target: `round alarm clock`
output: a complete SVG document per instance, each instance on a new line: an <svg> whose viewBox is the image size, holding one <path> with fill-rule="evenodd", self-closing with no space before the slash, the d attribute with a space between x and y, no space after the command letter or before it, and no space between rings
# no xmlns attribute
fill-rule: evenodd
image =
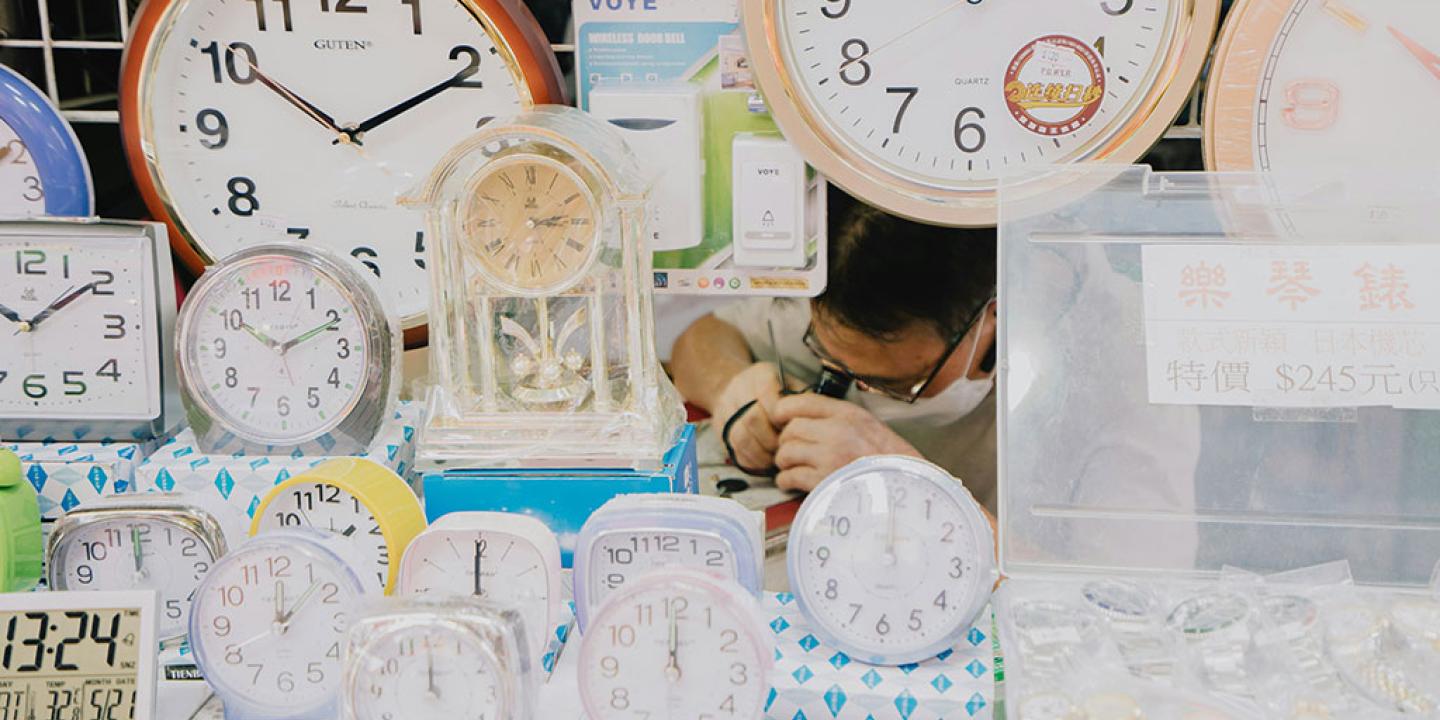
<svg viewBox="0 0 1440 720"><path fill-rule="evenodd" d="M797 602L819 638L859 660L873 664L896 665L929 659L959 641L989 599L996 577L992 528L981 509L957 479L931 463L907 457L879 456L857 460L828 477L808 496L793 524L787 548L789 577Z"/></svg>
<svg viewBox="0 0 1440 720"><path fill-rule="evenodd" d="M41 578L44 551L37 491L23 476L19 459L12 451L0 449L0 536L5 542L0 542L0 592L15 592L27 590L35 586Z"/></svg>
<svg viewBox="0 0 1440 720"><path fill-rule="evenodd" d="M82 148L69 124L43 93L23 76L6 66L0 65L0 217L49 215L86 217L94 214L94 192L89 166Z"/></svg>
<svg viewBox="0 0 1440 720"><path fill-rule="evenodd" d="M407 483L392 471L370 460L358 458L337 458L325 462L272 488L261 501L253 516L250 534L257 535L291 527L311 528L335 535L363 560L355 569L363 573L367 586L389 593L394 585L402 555L410 543L425 527L425 515L418 499Z"/></svg>
<svg viewBox="0 0 1440 720"><path fill-rule="evenodd" d="M398 329L371 280L353 264L321 248L288 243L251 247L230 256L206 272L192 289L178 317L179 379L192 429L202 452L231 452L240 448L266 455L296 449L319 455L346 455L364 452L389 416L398 396L400 339Z"/></svg>
<svg viewBox="0 0 1440 720"><path fill-rule="evenodd" d="M1142 156L1173 122L1206 60L1221 0L1093 0L1047 6L1044 13L1025 3L936 0L900 4L854 0L742 0L742 19L754 75L783 134L818 171L851 193L896 214L945 225L994 225L999 177L1060 163L1096 162L1129 163ZM1038 180L1009 189L1007 199L1035 197L1055 189ZM945 46L944 62L931 50Z"/></svg>
<svg viewBox="0 0 1440 720"><path fill-rule="evenodd" d="M458 720L528 720L532 715L534 685L532 661L527 655L524 623L518 610L465 598L408 598L401 602L391 602L356 621L348 635L343 693L344 717L356 720L393 720L404 717L444 718Z"/></svg>
<svg viewBox="0 0 1440 720"><path fill-rule="evenodd" d="M288 530L253 538L222 557L198 587L191 612L189 639L198 667L225 707L225 718L251 720L266 718L300 718L311 720L333 717L341 681L345 634L365 588L351 558L352 549L333 535L311 530Z"/></svg>
<svg viewBox="0 0 1440 720"><path fill-rule="evenodd" d="M419 183L456 140L493 120L542 103L564 103L565 94L557 62L540 27L521 0L327 0L237 3L220 0L147 0L136 17L121 79L121 122L132 171L153 215L168 220L176 252L191 272L243 248L290 237L360 259L382 283L387 301L413 341L423 340L429 300L428 238L421 214L396 203L396 195Z"/></svg>
<svg viewBox="0 0 1440 720"><path fill-rule="evenodd" d="M1204 118L1206 166L1215 171L1267 172L1287 190L1297 195L1342 184L1350 194L1378 187L1383 195L1413 186L1434 188L1440 148L1414 139L1427 137L1440 110L1440 5L1426 0L1375 2L1300 0L1241 0L1230 9L1209 76Z"/></svg>
<svg viewBox="0 0 1440 720"><path fill-rule="evenodd" d="M590 720L632 720L636 718L728 717L753 718L763 714L774 650L772 637L758 615L755 598L734 582L683 568L661 568L639 578L611 597L599 609L581 641L579 689L583 707Z"/></svg>
<svg viewBox="0 0 1440 720"><path fill-rule="evenodd" d="M406 549L401 560L396 591L398 595L469 596L499 603L512 603L521 609L532 658L539 658L559 620L563 591L561 583L561 550L555 534L539 520L525 515L493 512L461 512L444 515L418 535Z"/></svg>
<svg viewBox="0 0 1440 720"><path fill-rule="evenodd" d="M593 613L610 595L641 574L656 568L678 566L691 568L732 580L757 596L763 579L763 516L748 511L732 500L704 496L676 494L634 494L615 497L592 514L582 529L575 551L574 593L578 626L584 632Z"/></svg>
<svg viewBox="0 0 1440 720"><path fill-rule="evenodd" d="M208 511L181 495L131 493L102 499L70 510L57 521L49 539L47 555L48 586L55 590L115 590L154 589L159 596L160 612L157 630L162 643L182 637L187 631L191 603L197 586L228 547L220 521Z"/></svg>

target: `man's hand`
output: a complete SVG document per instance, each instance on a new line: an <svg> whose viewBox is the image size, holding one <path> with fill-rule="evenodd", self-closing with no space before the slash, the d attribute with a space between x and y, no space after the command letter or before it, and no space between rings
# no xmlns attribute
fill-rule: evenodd
<svg viewBox="0 0 1440 720"><path fill-rule="evenodd" d="M781 396L781 384L777 366L770 363L756 363L733 377L716 398L712 412L716 428L720 432L733 415L748 403L757 401L732 427L729 434L729 440L737 461L743 468L762 470L774 467L780 426L771 419Z"/></svg>
<svg viewBox="0 0 1440 720"><path fill-rule="evenodd" d="M774 462L781 471L775 480L780 488L808 492L835 471L859 458L876 455L906 455L924 459L917 450L872 414L856 404L810 393L785 397L779 401L770 417L776 426L782 427Z"/></svg>

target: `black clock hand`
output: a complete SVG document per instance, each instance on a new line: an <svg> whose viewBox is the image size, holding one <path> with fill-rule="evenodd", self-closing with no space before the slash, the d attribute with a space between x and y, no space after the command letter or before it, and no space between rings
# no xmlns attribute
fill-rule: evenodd
<svg viewBox="0 0 1440 720"><path fill-rule="evenodd" d="M98 285L94 281L68 291L45 308L28 322L29 330L33 332L39 325L57 312L91 291Z"/></svg>
<svg viewBox="0 0 1440 720"><path fill-rule="evenodd" d="M24 321L17 312L4 305L0 305L0 316L14 323L21 323Z"/></svg>
<svg viewBox="0 0 1440 720"><path fill-rule="evenodd" d="M262 71L252 62L246 61L257 79L265 86L279 95L289 103L323 126L335 133L344 141L348 141L350 135L336 124L335 119L282 84L272 79Z"/></svg>
<svg viewBox="0 0 1440 720"><path fill-rule="evenodd" d="M474 565L475 578L474 589L474 596L483 596L482 579L482 554L481 556L482 547L480 543L476 542L475 546Z"/></svg>
<svg viewBox="0 0 1440 720"><path fill-rule="evenodd" d="M389 121L438 95L448 89L456 86L466 81L478 72L478 67L470 66L459 72L452 77L397 105L359 124L351 135L358 141L363 139L363 134Z"/></svg>

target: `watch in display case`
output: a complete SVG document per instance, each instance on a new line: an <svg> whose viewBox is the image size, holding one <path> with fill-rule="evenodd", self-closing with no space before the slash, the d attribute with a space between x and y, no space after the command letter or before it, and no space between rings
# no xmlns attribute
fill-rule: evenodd
<svg viewBox="0 0 1440 720"><path fill-rule="evenodd" d="M734 582L684 568L661 568L636 579L601 605L592 621L593 627L581 637L579 690L583 707L590 720L626 720L639 717L760 717L763 713L774 652L774 639L759 617L755 598Z"/></svg>
<svg viewBox="0 0 1440 720"><path fill-rule="evenodd" d="M19 458L11 451L0 449L0 539L0 593L25 591L33 587L41 580L44 550L41 520L37 494L34 488L23 476Z"/></svg>
<svg viewBox="0 0 1440 720"><path fill-rule="evenodd" d="M406 482L392 471L370 460L359 458L335 458L278 484L261 500L254 513L251 528L252 537L297 526L329 533L349 547L363 563L355 567L365 575L367 587L389 594L394 586L403 554L410 543L425 527L425 516L419 500Z"/></svg>
<svg viewBox="0 0 1440 720"><path fill-rule="evenodd" d="M432 239L429 260L434 279L431 320L432 392L417 448L417 464L427 470L463 465L658 469L684 421L682 406L656 355L649 254L641 242L651 200L635 159L612 127L574 108L547 106L490 125L455 147L408 202L426 207Z"/></svg>
<svg viewBox="0 0 1440 720"><path fill-rule="evenodd" d="M388 305L413 342L423 342L429 300L428 235L421 215L395 202L397 194L420 182L451 145L486 123L541 103L563 103L566 96L556 57L534 17L521 0L242 2L218 0L146 0L135 17L120 81L121 126L132 171L150 212L170 223L176 255L196 275L210 263L253 245L293 239L357 258L379 279Z"/></svg>
<svg viewBox="0 0 1440 720"><path fill-rule="evenodd" d="M953 646L966 632L989 599L996 577L993 531L981 508L961 483L944 470L923 460L899 456L875 456L855 461L826 478L807 498L792 526L787 551L789 576L798 604L819 638L859 660L884 666L924 661Z"/></svg>
<svg viewBox="0 0 1440 720"><path fill-rule="evenodd" d="M73 509L58 519L50 536L47 551L48 587L59 591L155 590L161 606L157 632L162 643L182 638L189 628L188 618L196 587L228 548L220 521L209 511L182 495L157 493L127 494L105 498Z"/></svg>
<svg viewBox="0 0 1440 720"><path fill-rule="evenodd" d="M636 577L661 567L685 567L729 579L758 597L763 579L763 519L732 500L685 494L632 494L617 496L595 511L583 526L575 552L574 589L577 622L582 632L604 601Z"/></svg>
<svg viewBox="0 0 1440 720"><path fill-rule="evenodd" d="M1176 606L1167 617L1166 623L1169 628L1186 639L1193 649L1205 680L1214 688L1223 692L1242 695L1248 693L1250 673L1247 666L1247 659L1252 639L1249 623L1252 615L1252 604L1246 597L1232 592L1218 591L1188 598Z"/></svg>
<svg viewBox="0 0 1440 720"><path fill-rule="evenodd" d="M365 451L391 413L398 397L401 342L394 318L387 312L378 287L355 264L318 247L287 243L249 247L212 266L193 287L180 313L178 335L180 382L190 423L202 453L287 454L293 450L320 456L350 455Z"/></svg>
<svg viewBox="0 0 1440 720"><path fill-rule="evenodd" d="M495 512L455 512L442 516L412 540L405 551L400 565L396 595L467 596L497 603L511 603L518 607L523 615L531 658L542 658L550 633L558 624L562 602L561 551L557 537L543 522L525 515Z"/></svg>
<svg viewBox="0 0 1440 720"><path fill-rule="evenodd" d="M87 217L94 213L94 193L89 164L73 129L42 91L13 69L0 64L0 217L66 216Z"/></svg>
<svg viewBox="0 0 1440 720"><path fill-rule="evenodd" d="M0 332L8 339L0 345L0 438L14 440L141 441L163 436L181 421L174 362L175 288L163 226L153 223L40 219L0 223Z"/></svg>
<svg viewBox="0 0 1440 720"><path fill-rule="evenodd" d="M356 620L348 634L342 699L345 717L354 720L392 720L405 717L446 718L456 720L529 720L533 715L536 680L526 637L530 632L517 608L467 598L418 596L390 602Z"/></svg>
<svg viewBox="0 0 1440 720"><path fill-rule="evenodd" d="M779 127L812 166L849 192L895 214L943 225L987 226L996 224L999 177L1058 163L1129 163L1141 157L1174 122L1206 60L1222 2L1218 0L1100 0L1059 4L1038 15L1029 4L973 1L894 4L845 0L742 0L741 11L749 57L758 84ZM1054 184L1035 180L1006 190L1011 198L1032 198L1057 192ZM940 43L952 49L943 63L929 49Z"/></svg>

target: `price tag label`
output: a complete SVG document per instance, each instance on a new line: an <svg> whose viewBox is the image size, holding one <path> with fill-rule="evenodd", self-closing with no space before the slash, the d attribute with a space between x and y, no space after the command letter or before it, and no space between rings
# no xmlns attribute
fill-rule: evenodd
<svg viewBox="0 0 1440 720"><path fill-rule="evenodd" d="M1426 280L1440 272L1440 248L1413 245L1332 246L1148 245L1142 249L1148 389L1151 402L1165 404L1316 408L1353 407L1440 408L1440 288Z"/></svg>

